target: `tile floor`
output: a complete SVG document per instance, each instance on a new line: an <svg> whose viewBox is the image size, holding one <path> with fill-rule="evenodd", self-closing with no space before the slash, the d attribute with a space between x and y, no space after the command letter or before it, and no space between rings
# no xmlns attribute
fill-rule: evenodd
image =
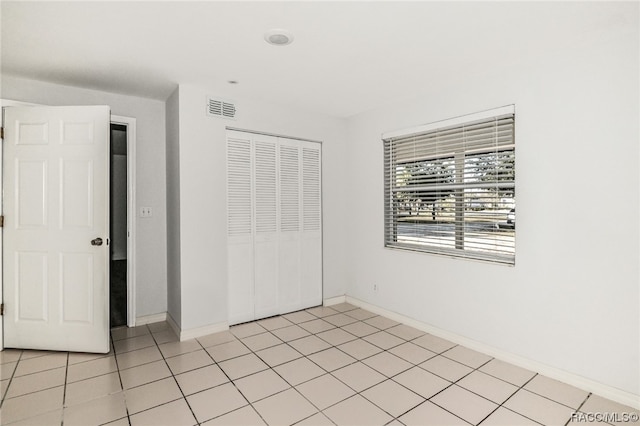
<svg viewBox="0 0 640 426"><path fill-rule="evenodd" d="M0 352L2 405L0 409L0 423L16 425L197 425L489 425L568 425L574 412L638 412L584 391L509 364L348 304L319 307L232 327L229 331L179 343L166 322L112 330L112 352L106 355L10 350Z"/></svg>

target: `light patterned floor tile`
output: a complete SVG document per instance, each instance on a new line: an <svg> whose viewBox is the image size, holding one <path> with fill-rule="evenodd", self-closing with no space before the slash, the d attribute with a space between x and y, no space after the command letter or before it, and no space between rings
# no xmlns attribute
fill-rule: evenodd
<svg viewBox="0 0 640 426"><path fill-rule="evenodd" d="M334 376L353 389L357 392L360 392L386 380L386 377L370 367L361 362L357 362L332 372Z"/></svg>
<svg viewBox="0 0 640 426"><path fill-rule="evenodd" d="M290 389L259 401L253 404L254 408L269 425L291 425L316 413L317 409L294 389ZM284 411L283 407L288 407Z"/></svg>
<svg viewBox="0 0 640 426"><path fill-rule="evenodd" d="M293 323L289 321L285 318L281 316L278 316L270 318L258 321L258 324L267 330L271 331L274 330L287 327L293 325Z"/></svg>
<svg viewBox="0 0 640 426"><path fill-rule="evenodd" d="M164 360L150 363L119 371L122 383L124 389L127 389L145 384L171 376L171 373Z"/></svg>
<svg viewBox="0 0 640 426"><path fill-rule="evenodd" d="M289 384L271 369L256 373L234 381L234 383L249 402L254 402L290 388Z"/></svg>
<svg viewBox="0 0 640 426"><path fill-rule="evenodd" d="M265 363L252 353L228 360L224 361L218 365L227 374L230 379L234 380L269 368Z"/></svg>
<svg viewBox="0 0 640 426"><path fill-rule="evenodd" d="M392 379L421 396L427 399L430 398L447 387L451 385L451 383L429 372L418 367L414 367L404 372L399 374Z"/></svg>
<svg viewBox="0 0 640 426"><path fill-rule="evenodd" d="M11 424L11 426L60 426L62 423L63 408L60 408L55 410L19 421ZM128 420L126 425L128 426ZM124 420L127 421L126 417Z"/></svg>
<svg viewBox="0 0 640 426"><path fill-rule="evenodd" d="M337 327L343 327L343 326L357 322L358 320L352 317L348 316L344 314L335 314L337 315L332 315L324 317L323 318L324 321L328 322Z"/></svg>
<svg viewBox="0 0 640 426"><path fill-rule="evenodd" d="M356 359L333 347L326 350L309 355L308 358L315 363L327 371L332 371L345 366L354 362L356 362Z"/></svg>
<svg viewBox="0 0 640 426"><path fill-rule="evenodd" d="M343 400L353 395L355 392L330 374L326 374L297 386L296 389L318 408L322 410Z"/></svg>
<svg viewBox="0 0 640 426"><path fill-rule="evenodd" d="M68 354L64 352L54 353L24 360L21 359L15 371L14 376L16 377L62 367L66 367ZM9 369L8 364L4 364L2 367L3 371L5 368Z"/></svg>
<svg viewBox="0 0 640 426"><path fill-rule="evenodd" d="M64 385L65 383L65 367L48 370L24 376L16 377L11 381L11 385L6 397L11 398L42 390Z"/></svg>
<svg viewBox="0 0 640 426"><path fill-rule="evenodd" d="M406 342L404 340L391 334L387 333L384 331L380 331L380 332L370 335L364 337L363 339L381 348L386 350L399 345L400 345Z"/></svg>
<svg viewBox="0 0 640 426"><path fill-rule="evenodd" d="M232 411L248 404L246 400L234 385L227 383L211 389L188 396L187 400L197 420L201 423Z"/></svg>
<svg viewBox="0 0 640 426"><path fill-rule="evenodd" d="M375 405L359 395L354 396L329 408L324 411L325 415L338 425L351 426L368 426L385 425L393 418Z"/></svg>
<svg viewBox="0 0 640 426"><path fill-rule="evenodd" d="M161 360L163 358L157 346L145 348L116 355L117 363L120 370L126 369L153 362Z"/></svg>
<svg viewBox="0 0 640 426"><path fill-rule="evenodd" d="M99 425L123 418L127 416L124 395L121 391L120 392L65 408L63 414L63 421L65 426L76 426Z"/></svg>
<svg viewBox="0 0 640 426"><path fill-rule="evenodd" d="M149 410L130 416L131 426L142 426L179 425L190 426L198 424L189 407L184 399L180 399L173 402L159 406Z"/></svg>
<svg viewBox="0 0 640 426"><path fill-rule="evenodd" d="M221 362L233 358L240 356L245 355L251 352L242 342L238 340L228 342L224 343L211 347L207 347L206 350L213 358L217 362Z"/></svg>
<svg viewBox="0 0 640 426"><path fill-rule="evenodd" d="M474 371L460 380L456 384L462 387L488 399L500 405L518 390L518 387L479 371Z"/></svg>
<svg viewBox="0 0 640 426"><path fill-rule="evenodd" d="M390 349L388 351L399 357L413 364L419 364L437 355L433 352L423 348L410 342L405 343Z"/></svg>
<svg viewBox="0 0 640 426"><path fill-rule="evenodd" d="M474 369L442 356L436 356L419 365L420 367L441 377L449 381L453 382L457 381L469 373Z"/></svg>
<svg viewBox="0 0 640 426"><path fill-rule="evenodd" d="M314 335L306 337L289 342L288 344L304 355L309 355L330 348L331 346L330 344L319 338Z"/></svg>
<svg viewBox="0 0 640 426"><path fill-rule="evenodd" d="M20 420L39 415L62 407L64 392L64 386L54 388L36 392L10 399L5 399L2 408L2 420L3 424L11 423Z"/></svg>
<svg viewBox="0 0 640 426"><path fill-rule="evenodd" d="M167 364L174 375L182 373L199 368L209 365L212 365L214 362L206 351L201 349L193 352L191 352L166 359Z"/></svg>
<svg viewBox="0 0 640 426"><path fill-rule="evenodd" d="M69 365L67 371L67 383L69 383L117 371L118 367L116 364L116 360L114 356L109 356L85 362Z"/></svg>
<svg viewBox="0 0 640 426"><path fill-rule="evenodd" d="M329 307L322 306L318 306L318 307L308 309L305 311L319 318L321 318L339 313L339 312Z"/></svg>
<svg viewBox="0 0 640 426"><path fill-rule="evenodd" d="M589 392L549 378L541 375L537 375L523 387L525 389L575 409L581 406L589 394Z"/></svg>
<svg viewBox="0 0 640 426"><path fill-rule="evenodd" d="M361 321L363 321L374 317L378 315L376 314L371 312L360 308L357 309L345 312L345 314Z"/></svg>
<svg viewBox="0 0 640 426"><path fill-rule="evenodd" d="M236 340L236 338L231 332L227 331L211 334L204 336L196 338L202 346L206 348L229 342Z"/></svg>
<svg viewBox="0 0 640 426"><path fill-rule="evenodd" d="M317 319L317 317L305 311L298 311L296 312L295 312L284 315L285 318L295 324L299 324L305 322L311 321Z"/></svg>
<svg viewBox="0 0 640 426"><path fill-rule="evenodd" d="M191 339L191 340L172 342L162 344L158 345L158 347L162 353L165 358L168 358L187 353L196 351L202 349L201 345L200 345L196 339Z"/></svg>
<svg viewBox="0 0 640 426"><path fill-rule="evenodd" d="M183 373L175 376L178 383L182 391L186 395L190 395L228 382L228 378L220 368L216 365L211 365L209 366Z"/></svg>
<svg viewBox="0 0 640 426"><path fill-rule="evenodd" d="M352 341L357 339L357 337L339 328L332 329L319 333L315 335L325 341L331 345L336 346L347 342Z"/></svg>
<svg viewBox="0 0 640 426"><path fill-rule="evenodd" d="M65 405L70 406L86 402L94 399L101 398L108 395L121 392L122 388L117 372L116 372L68 384L65 391Z"/></svg>
<svg viewBox="0 0 640 426"><path fill-rule="evenodd" d="M118 354L149 347L155 346L155 342L150 334L146 334L140 336L128 338L122 340L114 341L114 345L115 353Z"/></svg>
<svg viewBox="0 0 640 426"><path fill-rule="evenodd" d="M282 344L283 342L270 332L260 334L251 336L241 339L244 344L250 349L255 352L264 349L274 346Z"/></svg>
<svg viewBox="0 0 640 426"><path fill-rule="evenodd" d="M266 329L262 327L256 322L251 322L243 324L237 325L230 327L229 331L237 338L243 338L254 335L263 333L267 331Z"/></svg>
<svg viewBox="0 0 640 426"><path fill-rule="evenodd" d="M441 353L455 346L455 343L449 341L430 334L426 334L413 340L412 339L412 343L422 347L436 353Z"/></svg>
<svg viewBox="0 0 640 426"><path fill-rule="evenodd" d="M427 401L413 409L399 418L402 423L407 426L456 426L471 425L469 423L429 401Z"/></svg>
<svg viewBox="0 0 640 426"><path fill-rule="evenodd" d="M373 334L379 332L379 329L372 326L361 321L359 321L340 327L344 330L358 337L362 337Z"/></svg>
<svg viewBox="0 0 640 426"><path fill-rule="evenodd" d="M523 426L539 426L539 423L518 414L503 407L500 407L495 411L487 418L482 422L482 426L516 426L514 425Z"/></svg>
<svg viewBox="0 0 640 426"><path fill-rule="evenodd" d="M307 358L301 358L275 367L274 370L290 384L294 386L312 379L321 375L325 374L325 371Z"/></svg>
<svg viewBox="0 0 640 426"><path fill-rule="evenodd" d="M384 375L388 377L394 376L414 366L413 365L394 355L388 352L383 352L373 356L362 361L366 364Z"/></svg>
<svg viewBox="0 0 640 426"><path fill-rule="evenodd" d="M282 345L275 346L262 350L255 352L255 354L271 367L275 367L276 366L293 360L302 357L302 355L290 346L286 344L280 344Z"/></svg>
<svg viewBox="0 0 640 426"><path fill-rule="evenodd" d="M448 358L475 369L480 367L488 362L493 358L489 356L462 346L457 345L441 354Z"/></svg>
<svg viewBox="0 0 640 426"><path fill-rule="evenodd" d="M124 391L126 404L129 414L133 414L182 398L182 394L173 377L167 378Z"/></svg>
<svg viewBox="0 0 640 426"><path fill-rule="evenodd" d="M272 331L273 334L280 339L285 342L289 342L290 341L299 339L310 335L310 333L305 330L297 325L293 325L288 327L283 328Z"/></svg>
<svg viewBox="0 0 640 426"><path fill-rule="evenodd" d="M333 325L321 319L317 319L315 320L299 324L300 327L313 334L318 333L329 330L335 328Z"/></svg>
<svg viewBox="0 0 640 426"><path fill-rule="evenodd" d="M382 316L375 316L364 320L364 322L381 330L385 329L390 328L399 324L398 322Z"/></svg>
<svg viewBox="0 0 640 426"><path fill-rule="evenodd" d="M246 406L201 424L204 426L261 426L266 424L264 422L254 409L250 406Z"/></svg>
<svg viewBox="0 0 640 426"><path fill-rule="evenodd" d="M430 401L472 424L477 424L481 421L496 409L498 405L490 401L464 389L456 385L452 385L437 395L430 399Z"/></svg>
<svg viewBox="0 0 640 426"><path fill-rule="evenodd" d="M493 359L482 366L479 370L483 372L508 382L517 386L522 386L529 380L534 377L536 373L516 366L497 359Z"/></svg>
<svg viewBox="0 0 640 426"><path fill-rule="evenodd" d="M368 342L361 339L357 339L343 344L338 346L338 349L348 354L354 358L360 360L370 357L382 351L383 350L373 345Z"/></svg>
<svg viewBox="0 0 640 426"><path fill-rule="evenodd" d="M564 425L570 418L572 410L565 406L538 395L525 390L521 389L502 405L513 411L538 422L547 425L555 425L559 424Z"/></svg>
<svg viewBox="0 0 640 426"><path fill-rule="evenodd" d="M387 380L361 393L361 395L394 417L398 417L425 401L424 398L411 391L392 380Z"/></svg>
<svg viewBox="0 0 640 426"><path fill-rule="evenodd" d="M404 324L400 324L398 325L384 330L388 333L392 334L405 340L411 340L421 336L426 333L422 331Z"/></svg>

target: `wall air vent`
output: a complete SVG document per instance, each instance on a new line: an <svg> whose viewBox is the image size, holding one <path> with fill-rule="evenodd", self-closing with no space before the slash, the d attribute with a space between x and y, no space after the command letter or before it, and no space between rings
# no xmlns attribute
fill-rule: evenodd
<svg viewBox="0 0 640 426"><path fill-rule="evenodd" d="M228 119L235 119L237 111L234 101L225 100L217 98L207 97L207 115L217 117Z"/></svg>

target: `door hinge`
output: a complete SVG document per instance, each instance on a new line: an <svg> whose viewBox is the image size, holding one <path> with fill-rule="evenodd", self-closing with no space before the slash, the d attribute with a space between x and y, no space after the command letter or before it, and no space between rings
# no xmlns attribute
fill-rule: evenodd
<svg viewBox="0 0 640 426"><path fill-rule="evenodd" d="M0 228L3 228L4 224L4 216L2 215L0 215Z"/></svg>
<svg viewBox="0 0 640 426"><path fill-rule="evenodd" d="M4 303L3 303L1 304L0 305L0 316L4 315Z"/></svg>
<svg viewBox="0 0 640 426"><path fill-rule="evenodd" d="M4 128L2 127L0 127L0 139L4 139Z"/></svg>

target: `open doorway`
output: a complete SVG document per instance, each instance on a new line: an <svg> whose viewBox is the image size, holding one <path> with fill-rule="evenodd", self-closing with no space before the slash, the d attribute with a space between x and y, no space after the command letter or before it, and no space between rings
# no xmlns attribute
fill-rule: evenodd
<svg viewBox="0 0 640 426"><path fill-rule="evenodd" d="M110 317L111 327L126 326L133 327L136 323L136 270L135 266L136 238L136 119L129 117L111 115L110 137L111 153L110 157L111 171L110 185L111 189L110 210L110 310Z"/></svg>
<svg viewBox="0 0 640 426"><path fill-rule="evenodd" d="M110 136L111 153L110 158L110 283L110 326L115 327L127 325L127 261L128 224L127 216L127 125L111 123Z"/></svg>

